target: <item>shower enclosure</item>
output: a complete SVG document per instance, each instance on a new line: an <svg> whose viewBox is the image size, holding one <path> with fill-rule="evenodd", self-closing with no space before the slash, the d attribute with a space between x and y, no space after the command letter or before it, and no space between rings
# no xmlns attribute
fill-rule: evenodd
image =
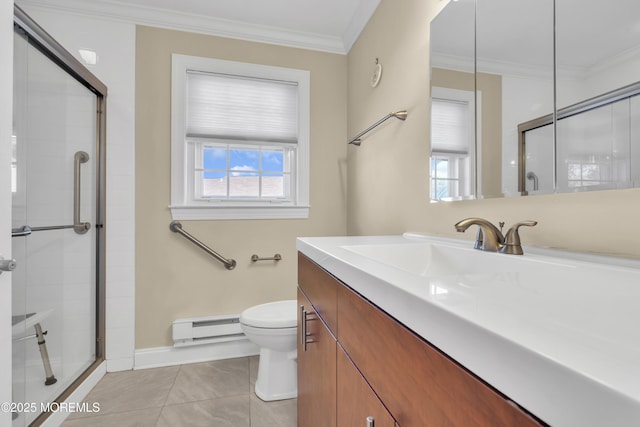
<svg viewBox="0 0 640 427"><path fill-rule="evenodd" d="M55 403L65 398L104 358L104 202L104 143L106 87L16 6L14 14L14 93L12 183L12 250L17 266L12 275L12 342L13 426L39 424L47 415L47 409L57 408Z"/></svg>

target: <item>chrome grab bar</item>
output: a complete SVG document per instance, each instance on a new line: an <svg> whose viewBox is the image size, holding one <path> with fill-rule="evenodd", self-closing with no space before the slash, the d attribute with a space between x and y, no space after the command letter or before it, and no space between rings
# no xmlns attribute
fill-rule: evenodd
<svg viewBox="0 0 640 427"><path fill-rule="evenodd" d="M273 257L260 257L256 254L251 255L251 260L252 262L263 261L278 261L282 260L282 258L281 254L276 253Z"/></svg>
<svg viewBox="0 0 640 427"><path fill-rule="evenodd" d="M33 232L40 231L44 231L64 229L74 229L74 231L79 224L74 224L70 225L50 226L35 227L31 227L27 225L22 226L24 227L12 229L12 237L28 236ZM77 234L84 234L84 232L80 232L82 233ZM90 225L88 223L83 223ZM86 228L85 233L87 229Z"/></svg>
<svg viewBox="0 0 640 427"><path fill-rule="evenodd" d="M0 254L0 274L4 271L9 272L14 271L17 265L16 261L13 259L4 259Z"/></svg>
<svg viewBox="0 0 640 427"><path fill-rule="evenodd" d="M73 229L78 234L84 234L91 228L91 224L88 222L80 222L81 193L81 187L80 164L85 163L90 159L89 154L83 151L77 151L74 156L74 203L73 210L74 224L69 225L32 227L26 224L20 228L12 229L12 237L29 236L32 232L65 229Z"/></svg>
<svg viewBox="0 0 640 427"><path fill-rule="evenodd" d="M78 234L84 234L90 229L91 225L89 222L81 222L80 218L81 192L81 182L80 167L81 163L86 163L89 159L89 154L83 151L77 151L74 156L74 227L74 231Z"/></svg>
<svg viewBox="0 0 640 427"><path fill-rule="evenodd" d="M390 118L393 117L403 121L405 120L408 114L406 110L401 110L403 111L392 112L388 114L366 129L347 142L352 145L360 146L361 142L361 137L375 128Z"/></svg>
<svg viewBox="0 0 640 427"><path fill-rule="evenodd" d="M533 181L533 191L538 191L539 189L539 179L537 175L532 171L530 171L526 174L526 178Z"/></svg>
<svg viewBox="0 0 640 427"><path fill-rule="evenodd" d="M233 259L228 259L222 256L215 251L210 248L193 236L187 232L182 229L182 224L178 221L172 221L169 226L170 230L177 233L181 235L212 256L223 264L227 270L233 270L236 266L236 261Z"/></svg>

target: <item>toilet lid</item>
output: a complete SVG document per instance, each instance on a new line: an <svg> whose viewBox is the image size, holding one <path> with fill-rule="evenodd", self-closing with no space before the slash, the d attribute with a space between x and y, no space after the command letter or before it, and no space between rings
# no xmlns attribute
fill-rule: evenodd
<svg viewBox="0 0 640 427"><path fill-rule="evenodd" d="M284 301L278 301L254 306L242 312L240 316L240 323L250 326L261 328L289 328L297 326L297 300L286 300Z"/></svg>

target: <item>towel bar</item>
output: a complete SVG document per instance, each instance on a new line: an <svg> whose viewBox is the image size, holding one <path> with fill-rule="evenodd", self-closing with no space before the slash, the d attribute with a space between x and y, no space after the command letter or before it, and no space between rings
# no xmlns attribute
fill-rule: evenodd
<svg viewBox="0 0 640 427"><path fill-rule="evenodd" d="M352 144L360 147L361 141L361 137L375 128L390 118L395 117L402 121L406 120L407 114L408 114L406 110L401 110L403 111L392 112L388 114L366 129L357 135L348 142L348 144Z"/></svg>

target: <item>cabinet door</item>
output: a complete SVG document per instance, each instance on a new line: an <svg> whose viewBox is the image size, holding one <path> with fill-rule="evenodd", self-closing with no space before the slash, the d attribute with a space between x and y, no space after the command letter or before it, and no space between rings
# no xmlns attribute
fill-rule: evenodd
<svg viewBox="0 0 640 427"><path fill-rule="evenodd" d="M395 427L395 421L373 391L341 347L338 345L337 354L337 427Z"/></svg>
<svg viewBox="0 0 640 427"><path fill-rule="evenodd" d="M472 427L538 427L542 425L473 375L379 309L346 287L342 285L338 290L338 340L351 359L402 427L448 426Z"/></svg>
<svg viewBox="0 0 640 427"><path fill-rule="evenodd" d="M299 316L298 321L298 377L298 427L336 427L336 340L324 324L302 292L298 289ZM301 336L306 331L306 337ZM306 344L302 341L306 339Z"/></svg>

